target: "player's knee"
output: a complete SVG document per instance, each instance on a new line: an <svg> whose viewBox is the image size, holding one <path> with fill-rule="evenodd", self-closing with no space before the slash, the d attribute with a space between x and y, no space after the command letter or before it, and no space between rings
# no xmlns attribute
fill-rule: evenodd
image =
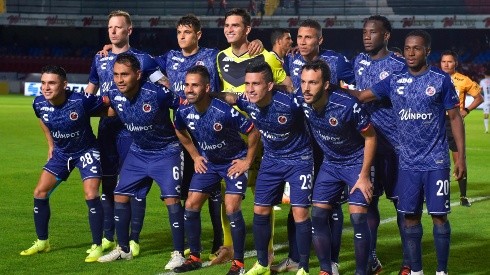
<svg viewBox="0 0 490 275"><path fill-rule="evenodd" d="M446 223L447 219L447 215L431 215L433 223L433 224L438 225L440 225Z"/></svg>
<svg viewBox="0 0 490 275"><path fill-rule="evenodd" d="M35 188L33 194L34 198L39 199L46 199L48 195L48 190L44 190L37 188Z"/></svg>
<svg viewBox="0 0 490 275"><path fill-rule="evenodd" d="M292 207L292 208L293 215L295 222L302 222L308 219L309 217L309 209L305 207Z"/></svg>

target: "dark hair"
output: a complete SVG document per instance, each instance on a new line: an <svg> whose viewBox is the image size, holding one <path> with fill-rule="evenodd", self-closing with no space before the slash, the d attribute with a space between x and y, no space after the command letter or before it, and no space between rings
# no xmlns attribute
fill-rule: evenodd
<svg viewBox="0 0 490 275"><path fill-rule="evenodd" d="M374 16L370 16L366 21L378 21L382 23L383 27L387 32L391 33L392 31L392 27L391 23L385 16L377 15L372 15Z"/></svg>
<svg viewBox="0 0 490 275"><path fill-rule="evenodd" d="M243 22L245 26L251 26L251 17L249 13L244 9L240 8L236 8L229 10L225 15L225 21L227 17L234 15L241 16L242 18L242 22Z"/></svg>
<svg viewBox="0 0 490 275"><path fill-rule="evenodd" d="M49 73L50 74L55 74L59 76L62 80L62 81L66 81L67 79L66 72L64 68L58 65L47 65L41 68L41 74Z"/></svg>
<svg viewBox="0 0 490 275"><path fill-rule="evenodd" d="M193 14L187 14L179 19L177 23L177 26L191 26L194 31L197 32L201 31L201 23L199 19Z"/></svg>
<svg viewBox="0 0 490 275"><path fill-rule="evenodd" d="M210 82L210 75L208 70L205 66L201 65L195 65L187 70L186 75L191 74L199 74L206 84L209 84Z"/></svg>
<svg viewBox="0 0 490 275"><path fill-rule="evenodd" d="M301 71L306 70L312 70L316 71L320 70L321 71L322 79L323 83L325 83L331 79L331 71L328 64L323 60L319 59L318 59L311 61L307 62L302 66Z"/></svg>
<svg viewBox="0 0 490 275"><path fill-rule="evenodd" d="M248 64L246 68L245 73L262 73L264 76L266 83L273 82L273 75L271 67L265 62L261 60L253 60Z"/></svg>
<svg viewBox="0 0 490 275"><path fill-rule="evenodd" d="M126 22L129 26L132 26L132 23L131 18L128 12L121 10L114 10L116 11L112 11L108 16L108 20L110 20L112 17L121 16L125 18Z"/></svg>
<svg viewBox="0 0 490 275"><path fill-rule="evenodd" d="M271 45L273 45L275 44L277 40L281 39L284 35L285 34L290 33L289 29L283 28L277 28L272 31L270 39L271 39Z"/></svg>
<svg viewBox="0 0 490 275"><path fill-rule="evenodd" d="M141 66L139 61L133 54L125 53L120 53L122 54L118 54L117 59L116 57L115 63L123 64L128 65L135 71L137 71L141 69Z"/></svg>
<svg viewBox="0 0 490 275"><path fill-rule="evenodd" d="M405 38L412 36L414 36L421 37L424 41L425 46L426 48L430 48L431 46L431 37L429 33L423 30L415 30L408 33Z"/></svg>
<svg viewBox="0 0 490 275"><path fill-rule="evenodd" d="M457 63L458 59L458 55L455 51L451 50L446 50L442 52L441 57L444 56L449 55L453 56L453 57Z"/></svg>
<svg viewBox="0 0 490 275"><path fill-rule="evenodd" d="M299 27L307 27L315 29L317 32L318 37L322 37L322 28L319 22L315 20L311 19L306 19L301 23Z"/></svg>
<svg viewBox="0 0 490 275"><path fill-rule="evenodd" d="M390 47L389 50L393 52L400 53L398 54L403 54L403 52L400 48L396 47Z"/></svg>

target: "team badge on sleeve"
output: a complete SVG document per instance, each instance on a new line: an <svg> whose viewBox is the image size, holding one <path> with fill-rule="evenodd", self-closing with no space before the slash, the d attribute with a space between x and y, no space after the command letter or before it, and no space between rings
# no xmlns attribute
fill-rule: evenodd
<svg viewBox="0 0 490 275"><path fill-rule="evenodd" d="M144 105L143 103L143 108L142 108L144 112L148 113L149 112L150 112L152 108L150 104L149 103L145 103Z"/></svg>
<svg viewBox="0 0 490 275"><path fill-rule="evenodd" d="M70 113L70 119L73 121L77 120L79 116L78 113L73 111L73 112Z"/></svg>

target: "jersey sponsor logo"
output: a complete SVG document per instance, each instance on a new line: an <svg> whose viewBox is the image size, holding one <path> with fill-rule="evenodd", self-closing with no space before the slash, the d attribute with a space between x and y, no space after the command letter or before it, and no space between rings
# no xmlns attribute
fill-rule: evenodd
<svg viewBox="0 0 490 275"><path fill-rule="evenodd" d="M282 133L273 133L268 131L260 130L259 131L264 138L271 140L286 139L290 136L290 132Z"/></svg>
<svg viewBox="0 0 490 275"><path fill-rule="evenodd" d="M186 117L188 119L196 119L196 120L200 119L200 115L198 114L189 113Z"/></svg>
<svg viewBox="0 0 490 275"><path fill-rule="evenodd" d="M396 83L404 84L408 83L409 84L413 82L413 79L411 78L401 78L399 79L398 79Z"/></svg>
<svg viewBox="0 0 490 275"><path fill-rule="evenodd" d="M137 132L144 131L148 131L153 129L153 125L144 125L138 126L140 125L135 125L132 123L130 124L125 124L126 128L131 132Z"/></svg>
<svg viewBox="0 0 490 275"><path fill-rule="evenodd" d="M425 91L426 95L431 96L432 96L436 93L436 89L432 86L428 86L430 87L427 87Z"/></svg>
<svg viewBox="0 0 490 275"><path fill-rule="evenodd" d="M304 64L304 62L300 60L296 59L296 61L295 59L293 63L294 65L303 66Z"/></svg>
<svg viewBox="0 0 490 275"><path fill-rule="evenodd" d="M147 113L151 111L152 109L151 105L148 103L144 103L142 107L143 111Z"/></svg>
<svg viewBox="0 0 490 275"><path fill-rule="evenodd" d="M45 106L41 108L40 111L44 111L53 112L54 111L54 107L49 107Z"/></svg>
<svg viewBox="0 0 490 275"><path fill-rule="evenodd" d="M177 92L184 91L184 89L185 87L183 82L181 81L179 81L172 84L174 92Z"/></svg>
<svg viewBox="0 0 490 275"><path fill-rule="evenodd" d="M221 60L224 62L234 62L234 59L232 57L226 56Z"/></svg>
<svg viewBox="0 0 490 275"><path fill-rule="evenodd" d="M330 125L335 127L336 126L338 125L338 121L335 117L331 117L330 119L329 117L329 123Z"/></svg>
<svg viewBox="0 0 490 275"><path fill-rule="evenodd" d="M181 62L184 62L186 60L183 58L178 57L174 56L170 59Z"/></svg>
<svg viewBox="0 0 490 275"><path fill-rule="evenodd" d="M322 140L331 142L335 144L341 142L341 138L339 137L337 137L329 136L325 134L318 130L315 130L318 135L319 135Z"/></svg>
<svg viewBox="0 0 490 275"><path fill-rule="evenodd" d="M114 97L114 101L123 101L123 102L128 100L123 96L120 96L118 95Z"/></svg>
<svg viewBox="0 0 490 275"><path fill-rule="evenodd" d="M278 122L281 124L285 124L287 122L287 118L286 116L282 116L282 115L278 117Z"/></svg>
<svg viewBox="0 0 490 275"><path fill-rule="evenodd" d="M403 109L399 111L400 118L402 121L405 120L428 120L432 119L432 113L418 113L412 112L411 108L407 109Z"/></svg>
<svg viewBox="0 0 490 275"><path fill-rule="evenodd" d="M100 61L102 62L105 61L112 60L116 57L112 56L108 56L106 57L100 58L99 62Z"/></svg>
<svg viewBox="0 0 490 275"><path fill-rule="evenodd" d="M213 129L217 132L218 132L222 130L223 128L222 124L221 124L217 122L215 124L214 122Z"/></svg>
<svg viewBox="0 0 490 275"><path fill-rule="evenodd" d="M371 62L366 60L361 60L359 63L359 64L369 66Z"/></svg>
<svg viewBox="0 0 490 275"><path fill-rule="evenodd" d="M59 131L55 131L57 132L51 132L53 138L60 139L74 138L80 136L80 131L78 131L70 133L63 133Z"/></svg>
<svg viewBox="0 0 490 275"><path fill-rule="evenodd" d="M70 119L73 121L77 120L79 117L78 113L76 112L71 112L70 115Z"/></svg>
<svg viewBox="0 0 490 275"><path fill-rule="evenodd" d="M225 141L224 140L217 144L208 144L205 142L198 142L199 145L201 149L205 151L212 150L220 149L225 147L226 145Z"/></svg>
<svg viewBox="0 0 490 275"><path fill-rule="evenodd" d="M389 76L389 72L386 71L382 71L379 75L379 79L382 80Z"/></svg>

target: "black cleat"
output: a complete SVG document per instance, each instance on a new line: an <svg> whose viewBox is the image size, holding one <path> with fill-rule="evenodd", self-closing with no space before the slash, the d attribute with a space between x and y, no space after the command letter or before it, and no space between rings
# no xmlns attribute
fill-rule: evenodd
<svg viewBox="0 0 490 275"><path fill-rule="evenodd" d="M191 271L199 269L202 267L202 263L201 259L192 255L190 255L188 259L180 266L173 269L174 272L177 273L182 273Z"/></svg>

